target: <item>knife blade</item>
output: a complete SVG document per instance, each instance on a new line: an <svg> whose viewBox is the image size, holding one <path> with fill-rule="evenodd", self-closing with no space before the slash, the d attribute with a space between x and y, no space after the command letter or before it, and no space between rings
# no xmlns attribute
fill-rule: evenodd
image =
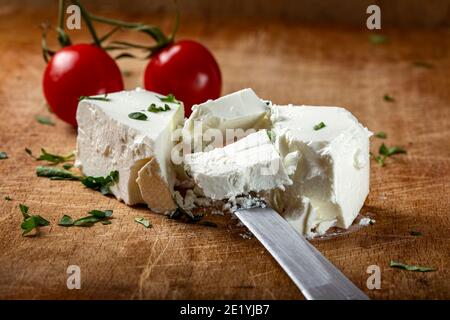
<svg viewBox="0 0 450 320"><path fill-rule="evenodd" d="M369 300L368 296L357 287L340 271L333 265L312 245L301 235L280 215L275 211L269 207L263 208L242 209L234 212L241 221L256 237L276 260L301 291L307 300Z"/></svg>

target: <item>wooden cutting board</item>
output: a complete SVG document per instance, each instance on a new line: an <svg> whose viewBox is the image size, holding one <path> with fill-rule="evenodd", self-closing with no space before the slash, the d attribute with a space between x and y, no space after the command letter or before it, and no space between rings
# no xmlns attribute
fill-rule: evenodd
<svg viewBox="0 0 450 320"><path fill-rule="evenodd" d="M311 241L320 251L373 299L450 299L450 202L449 198L450 178L450 33L447 29L421 30L385 30L390 41L381 45L370 44L366 30L296 24L273 20L196 19L184 16L179 38L198 39L213 51L222 69L224 83L223 94L250 86L262 97L281 103L345 106L373 131L385 131L389 135L386 144L404 146L409 153L389 159L383 169L372 161L370 193L361 215L374 217L376 223L330 239ZM95 298L152 299L204 298L223 299L302 299L300 292L256 239L243 239L240 235L244 230L235 226L236 221L221 217L208 217L218 224L217 228L182 223L150 212L143 207L129 207L111 198L85 188L78 182L51 181L35 176L36 162L23 151L27 147L38 153L40 146L56 153L66 153L75 148L76 131L47 112L41 89L41 78L45 65L40 54L38 24L52 17L53 11L29 11L12 8L0 11L0 151L8 152L9 158L0 162L0 298L90 299ZM90 228L65 228L56 226L63 213L79 218L91 209L112 209L114 218L111 225L96 225ZM43 229L39 237L21 237L19 203L28 204L32 213L41 214L52 223ZM128 89L142 84L142 73L146 61L120 61ZM435 267L435 272L421 273L389 268L389 260ZM68 265L78 265L81 270L81 290L69 290L66 285ZM366 287L367 267L378 265L381 271L381 289L372 291ZM171 23L170 17L124 17L129 19L150 21L168 28ZM57 124L53 127L38 124L35 115L49 115ZM154 227L148 230L133 221L137 216L146 216ZM428 61L434 68L416 67L414 61ZM375 152L382 141L373 137L371 150ZM383 101L385 93L395 98L395 102ZM86 35L76 34L75 39L87 41ZM422 236L409 235L412 230L420 231ZM13 201L3 200L8 195ZM110 15L121 18L120 13Z"/></svg>

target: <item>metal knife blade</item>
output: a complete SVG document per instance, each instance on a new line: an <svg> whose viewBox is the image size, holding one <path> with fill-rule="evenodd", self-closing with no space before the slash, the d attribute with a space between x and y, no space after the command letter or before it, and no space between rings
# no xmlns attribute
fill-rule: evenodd
<svg viewBox="0 0 450 320"><path fill-rule="evenodd" d="M283 218L273 209L267 207L263 208L242 209L234 213L255 236L271 254L294 282L307 300L368 300L369 298L357 287L340 271L333 265L313 246L302 236Z"/></svg>

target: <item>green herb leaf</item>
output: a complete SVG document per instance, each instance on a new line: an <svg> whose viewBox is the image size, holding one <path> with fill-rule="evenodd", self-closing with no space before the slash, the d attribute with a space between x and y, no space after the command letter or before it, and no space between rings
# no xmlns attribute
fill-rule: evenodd
<svg viewBox="0 0 450 320"><path fill-rule="evenodd" d="M424 61L417 61L413 62L413 65L417 67L430 69L434 67L432 64Z"/></svg>
<svg viewBox="0 0 450 320"><path fill-rule="evenodd" d="M180 101L176 99L176 98L173 94L169 94L165 97L159 97L159 99L163 102L171 103L180 104Z"/></svg>
<svg viewBox="0 0 450 320"><path fill-rule="evenodd" d="M147 228L151 228L152 226L153 225L149 221L144 218L140 217L137 217L133 220L138 223L143 225L143 226Z"/></svg>
<svg viewBox="0 0 450 320"><path fill-rule="evenodd" d="M97 210L93 210L89 211L89 215L90 213L91 215L101 219L111 217L113 212L112 210L103 210L105 211Z"/></svg>
<svg viewBox="0 0 450 320"><path fill-rule="evenodd" d="M267 134L269 138L269 140L273 142L274 140L275 142L275 133L271 130L267 130Z"/></svg>
<svg viewBox="0 0 450 320"><path fill-rule="evenodd" d="M89 216L85 217L75 220L73 224L75 226L85 227L89 227L93 225L95 223L100 221L101 219L94 216Z"/></svg>
<svg viewBox="0 0 450 320"><path fill-rule="evenodd" d="M387 94L385 94L383 98L385 101L390 102L395 102L395 99L389 95Z"/></svg>
<svg viewBox="0 0 450 320"><path fill-rule="evenodd" d="M381 131L375 133L375 137L382 139L386 139L387 138L387 134L385 132Z"/></svg>
<svg viewBox="0 0 450 320"><path fill-rule="evenodd" d="M29 207L23 204L19 204L19 207L24 219L26 219L30 217L30 215L28 213Z"/></svg>
<svg viewBox="0 0 450 320"><path fill-rule="evenodd" d="M63 216L58 223L58 225L63 226L73 226L74 222L72 218L71 217L67 215L63 215Z"/></svg>
<svg viewBox="0 0 450 320"><path fill-rule="evenodd" d="M52 126L56 125L55 124L50 118L43 116L41 116L39 115L34 118L41 124Z"/></svg>
<svg viewBox="0 0 450 320"><path fill-rule="evenodd" d="M147 111L155 113L167 111L171 110L168 104L165 104L164 107L156 106L157 105L153 103L148 107Z"/></svg>
<svg viewBox="0 0 450 320"><path fill-rule="evenodd" d="M73 173L64 169L55 167L43 166L39 166L36 168L36 172L37 176L50 178L52 180L78 180L83 179L82 177L74 175Z"/></svg>
<svg viewBox="0 0 450 320"><path fill-rule="evenodd" d="M7 196L5 196L4 199L6 201L10 201L13 199L11 197Z"/></svg>
<svg viewBox="0 0 450 320"><path fill-rule="evenodd" d="M7 159L8 157L7 153L5 152L0 152L0 160Z"/></svg>
<svg viewBox="0 0 450 320"><path fill-rule="evenodd" d="M377 45L383 44L387 42L388 41L388 37L380 34L371 34L370 33L369 38L370 43Z"/></svg>
<svg viewBox="0 0 450 320"><path fill-rule="evenodd" d="M321 122L317 124L313 127L316 131L326 127L325 123L323 122Z"/></svg>
<svg viewBox="0 0 450 320"><path fill-rule="evenodd" d="M112 101L108 98L107 97L108 95L106 94L105 93L103 97L95 96L80 96L78 100L79 102L83 100L89 100L106 101Z"/></svg>
<svg viewBox="0 0 450 320"><path fill-rule="evenodd" d="M94 190L99 190L102 194L106 195L111 193L110 188L110 186L118 181L119 177L119 172L117 171L111 171L109 175L105 177L96 177L88 176L81 179L81 182L87 187Z"/></svg>
<svg viewBox="0 0 450 320"><path fill-rule="evenodd" d="M39 215L32 215L28 214L28 210L29 210L28 206L19 203L19 207L24 219L22 223L21 224L21 228L23 231L22 235L24 236L28 234L30 232L35 229L36 229L37 234L39 231L39 227L42 226L47 226L51 223Z"/></svg>
<svg viewBox="0 0 450 320"><path fill-rule="evenodd" d="M436 269L434 268L422 266L410 265L405 264L391 260L390 263L390 267L399 268L410 271L423 272L436 271Z"/></svg>
<svg viewBox="0 0 450 320"><path fill-rule="evenodd" d="M73 166L73 164L67 163L65 164L63 164L63 168L67 170L70 170Z"/></svg>
<svg viewBox="0 0 450 320"><path fill-rule="evenodd" d="M105 225L107 224L111 224L112 223L108 220L112 215L113 211L111 210L92 210L88 213L91 215L75 220L73 223L74 226L88 227L93 225L94 223L99 222L100 222Z"/></svg>
<svg viewBox="0 0 450 320"><path fill-rule="evenodd" d="M418 231L412 230L410 233L410 235L415 236L422 236L422 233Z"/></svg>
<svg viewBox="0 0 450 320"><path fill-rule="evenodd" d="M25 151L32 157L36 160L39 161L46 161L56 165L57 164L64 162L71 161L74 159L74 153L71 153L67 155L63 156L47 152L45 149L41 148L41 154L39 157L35 157L30 149L26 148L25 147Z"/></svg>
<svg viewBox="0 0 450 320"><path fill-rule="evenodd" d="M141 112L133 112L128 115L128 117L135 120L139 120L143 121L147 120L147 115Z"/></svg>

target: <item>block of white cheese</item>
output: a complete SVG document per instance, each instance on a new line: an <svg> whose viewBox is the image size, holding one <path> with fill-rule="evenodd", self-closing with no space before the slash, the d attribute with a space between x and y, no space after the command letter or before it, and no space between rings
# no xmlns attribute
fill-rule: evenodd
<svg viewBox="0 0 450 320"><path fill-rule="evenodd" d="M78 132L77 143L77 164L85 175L92 176L105 176L115 169L119 172L119 181L111 187L112 194L129 205L140 203L146 203L153 211L162 212L173 210L175 206L172 200L172 195L175 176L170 160L170 153L174 143L172 139L172 132L184 122L184 111L183 106L176 103L161 102L162 95L140 89L131 91L125 91L109 94L106 99L84 99L79 103L77 113ZM155 112L147 111L151 104L163 107L167 104L170 110ZM146 119L141 120L134 119L128 115L135 112L139 112L145 115Z"/></svg>
<svg viewBox="0 0 450 320"><path fill-rule="evenodd" d="M276 138L276 145L285 162L295 165L296 169L290 171L295 173L291 177L293 184L287 188L285 192L274 191L271 196L271 205L279 212L300 232L310 236L322 234L332 226L348 228L358 214L369 192L369 139L371 132L359 123L357 119L348 111L339 107L281 106L274 105L271 111L271 120ZM295 161L291 161L294 153L296 157Z"/></svg>
<svg viewBox="0 0 450 320"><path fill-rule="evenodd" d="M252 191L256 192L281 188L292 184L291 180L288 176L281 158L270 139L267 130L262 130L251 134L234 143L228 145L222 148L217 148L207 152L199 152L186 155L184 161L187 174L192 177L197 185L202 189L204 194L213 199L222 199L231 198L242 194L246 194Z"/></svg>
<svg viewBox="0 0 450 320"><path fill-rule="evenodd" d="M244 89L214 100L208 100L207 102L193 106L191 116L187 119L183 128L183 142L189 145L189 150L200 151L204 151L207 146L216 147L222 147L262 128L266 128L269 124L268 117L269 106L256 95L252 89Z"/></svg>

